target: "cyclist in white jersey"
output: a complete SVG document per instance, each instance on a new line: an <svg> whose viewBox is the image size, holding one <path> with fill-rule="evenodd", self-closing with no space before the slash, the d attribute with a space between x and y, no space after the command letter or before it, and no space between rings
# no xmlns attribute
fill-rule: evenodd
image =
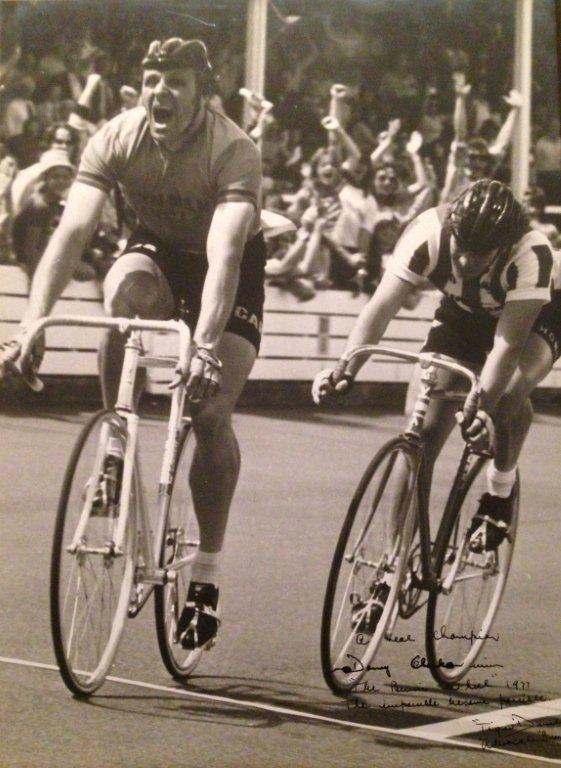
<svg viewBox="0 0 561 768"><path fill-rule="evenodd" d="M471 528L488 549L496 548L504 538L512 512L512 494L518 457L532 420L532 408L528 396L559 354L561 345L561 290L550 304L555 257L545 235L530 229L523 208L506 185L486 179L473 183L451 205L434 208L420 214L401 236L377 290L361 313L347 343L346 352L363 344L377 343L411 291L425 278L444 293L423 349L447 355L480 372L482 392L477 415L462 425L464 437L480 448L494 442L495 456L488 469L488 493L484 494ZM429 477L438 455L455 422L454 404L435 400L430 405L425 427L426 452ZM343 360L335 369L320 372L313 383L313 397L318 404L347 391L365 359L355 359L347 366ZM454 385L455 375L439 370L439 385L445 388Z"/></svg>
<svg viewBox="0 0 561 768"><path fill-rule="evenodd" d="M35 275L29 303L20 334L0 350L0 370L12 367L19 356L24 374L33 361L25 340L26 326L51 311L91 235L109 191L117 183L140 223L104 281L105 310L111 315L166 319L173 315L180 303L187 309L195 343L189 371L180 371L175 383L186 383L197 444L190 480L202 540L195 559L188 596L179 624L181 642L188 649L208 643L218 630L219 565L228 514L240 467L239 449L231 424L231 413L252 368L259 347L264 296L265 247L260 226L261 160L254 144L236 124L207 106L214 76L202 41L173 38L152 43L143 62L142 106L115 117L93 136L86 148L60 224L52 238ZM123 350L121 334L110 332L101 348L100 369L105 406L113 406L117 395ZM110 451L106 461L123 461Z"/></svg>

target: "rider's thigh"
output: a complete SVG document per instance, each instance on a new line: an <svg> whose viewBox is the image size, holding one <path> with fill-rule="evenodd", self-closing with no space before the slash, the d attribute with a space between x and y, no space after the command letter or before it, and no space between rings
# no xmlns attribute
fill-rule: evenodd
<svg viewBox="0 0 561 768"><path fill-rule="evenodd" d="M146 319L166 319L170 317L174 308L174 298L170 287L163 273L154 261L144 254L136 253L126 253L117 259L105 278L103 289L104 295L104 306L106 313L115 316L133 317L137 315Z"/></svg>

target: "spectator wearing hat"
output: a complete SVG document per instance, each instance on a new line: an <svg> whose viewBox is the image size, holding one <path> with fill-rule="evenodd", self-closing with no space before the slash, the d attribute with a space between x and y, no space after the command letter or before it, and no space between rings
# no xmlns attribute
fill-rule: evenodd
<svg viewBox="0 0 561 768"><path fill-rule="evenodd" d="M51 149L42 155L40 163L40 183L13 220L12 237L13 246L17 261L31 279L49 240L60 220L64 207L64 200L75 175L75 168L70 161L67 153L59 149ZM72 276L76 279L92 279L95 275L94 270L84 263L80 263Z"/></svg>
<svg viewBox="0 0 561 768"><path fill-rule="evenodd" d="M13 216L18 213L31 195L40 179L43 168L40 157L38 162L19 170L13 182L11 190L11 203ZM46 129L42 137L42 142L48 147L47 151L56 150L66 153L71 163L76 163L79 137L76 131L66 123L58 122Z"/></svg>

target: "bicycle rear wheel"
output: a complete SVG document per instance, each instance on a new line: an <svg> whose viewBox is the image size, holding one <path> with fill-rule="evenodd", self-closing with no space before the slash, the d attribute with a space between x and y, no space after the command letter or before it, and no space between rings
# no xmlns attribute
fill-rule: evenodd
<svg viewBox="0 0 561 768"><path fill-rule="evenodd" d="M193 672L201 657L203 649L185 650L179 642L177 627L179 617L186 599L191 576L191 564L199 544L199 530L193 504L189 482L189 474L195 446L195 441L191 426L187 422L179 440L176 466L170 494L160 561L160 567L166 569L171 579L168 583L155 589L155 617L158 642L162 659L166 668L173 677L180 680L186 678Z"/></svg>
<svg viewBox="0 0 561 768"><path fill-rule="evenodd" d="M513 552L517 526L519 503L519 478L514 489L515 497L509 535L496 550L479 553L469 550L469 526L478 507L478 501L485 491L486 474L481 471L485 463L484 459L470 455L467 460L471 463L463 479L456 480L448 501L437 536L434 552L435 571L441 588L430 594L427 608L426 635L427 660L432 677L443 687L450 687L459 682L471 669L487 640L497 637L490 631L506 585Z"/></svg>
<svg viewBox="0 0 561 768"><path fill-rule="evenodd" d="M321 632L321 658L323 675L328 686L337 694L349 693L363 678L387 631L392 627L397 616L399 588L407 565L407 556L415 527L418 458L415 450L405 438L396 438L385 445L376 455L367 468L354 494L338 540L329 575L323 609ZM385 590L383 608L375 608L375 601L379 598L381 589Z"/></svg>
<svg viewBox="0 0 561 768"><path fill-rule="evenodd" d="M51 559L50 605L52 636L56 658L65 684L77 696L89 696L103 683L113 662L123 630L134 576L136 543L135 526L135 476L133 484L126 535L122 554L116 554L112 546L121 511L120 499L115 499L115 503L96 506L93 498L100 482L100 473L109 437L116 437L121 443L124 452L126 440L126 426L115 411L102 411L91 417L82 430L74 447L65 473L57 513Z"/></svg>

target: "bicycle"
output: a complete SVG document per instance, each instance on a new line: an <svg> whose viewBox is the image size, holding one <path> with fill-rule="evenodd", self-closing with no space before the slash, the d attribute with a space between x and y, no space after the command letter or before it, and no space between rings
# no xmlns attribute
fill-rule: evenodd
<svg viewBox="0 0 561 768"><path fill-rule="evenodd" d="M497 550L475 552L469 528L481 494L482 470L491 453L476 452L465 444L434 542L431 538L428 503L429 489L424 473L424 449L421 433L431 397L464 402L467 410L476 408L480 391L479 379L472 371L452 360L427 353L415 354L382 346L366 345L355 349L347 358L372 353L420 363L423 371L419 393L404 433L386 443L371 460L354 493L338 539L329 574L323 608L321 630L321 660L324 679L334 693L346 696L363 680L384 638L391 637L397 618L408 619L427 604L425 636L428 669L442 688L454 687L471 669L487 640L504 591L512 557L518 516L520 482L517 476L513 514L507 537ZM436 368L459 373L470 382L469 394L437 389Z"/></svg>
<svg viewBox="0 0 561 768"><path fill-rule="evenodd" d="M183 415L186 394L182 386L173 390L157 497L157 513L154 531L149 517L138 456L139 436L139 417L134 408L133 391L138 368L175 368L178 361L187 368L191 334L185 322L73 316L43 318L32 326L29 337L35 338L51 325L114 328L128 335L116 408L101 410L90 417L80 432L66 468L57 511L50 566L50 609L53 646L62 678L73 695L87 698L103 684L115 659L127 617L137 616L154 590L155 619L158 643L164 665L173 677L180 680L190 676L205 649L184 650L179 642L177 624L190 582L190 567L200 540L188 482L193 440L191 420ZM140 332L178 333L179 357L153 357L144 353ZM104 464L110 439L119 443L123 460L121 477L104 476ZM36 378L34 389L41 387Z"/></svg>

